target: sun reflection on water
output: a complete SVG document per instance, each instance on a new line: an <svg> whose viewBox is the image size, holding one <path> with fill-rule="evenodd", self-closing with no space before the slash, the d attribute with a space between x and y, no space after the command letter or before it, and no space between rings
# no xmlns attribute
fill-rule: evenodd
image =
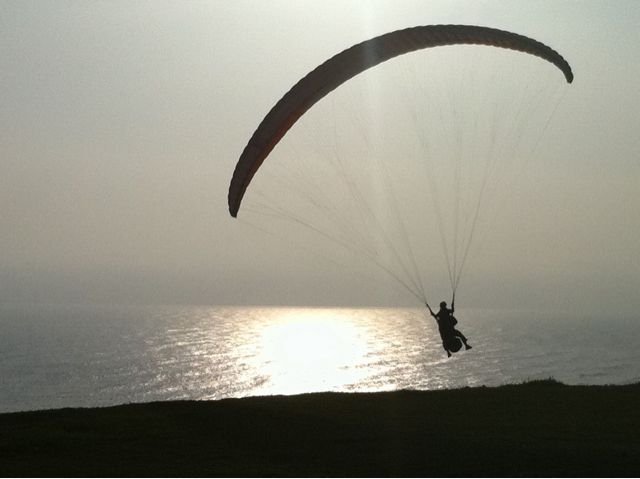
<svg viewBox="0 0 640 479"><path fill-rule="evenodd" d="M460 385L472 385L476 379L465 372L471 363L463 357L447 360L436 337L438 331L420 309L363 308L338 308L230 307L210 311L205 338L186 355L192 358L195 354L208 365L204 369L201 361L197 371L201 387L207 391L201 398L210 399L263 395L296 394L327 391L352 392L371 392L401 389L437 389Z"/></svg>
<svg viewBox="0 0 640 479"><path fill-rule="evenodd" d="M367 333L365 329L351 321L339 310L279 310L272 320L265 324L259 334L258 346L259 352L255 358L255 366L266 379L259 393L267 394L290 394L320 389L329 390L341 389L349 385L356 384L367 375L366 369L355 367L365 362L367 351Z"/></svg>

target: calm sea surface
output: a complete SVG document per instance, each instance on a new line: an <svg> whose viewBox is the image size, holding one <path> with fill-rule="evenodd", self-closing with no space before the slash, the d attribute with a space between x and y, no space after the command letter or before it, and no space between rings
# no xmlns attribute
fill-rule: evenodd
<svg viewBox="0 0 640 479"><path fill-rule="evenodd" d="M501 384L552 377L568 384L620 384L640 381L640 318L605 318L567 317L518 312L458 311L459 327L468 337L474 349L446 358L434 322L419 309L341 309L234 307L3 306L0 310L0 412L67 407L98 406L175 399L206 399L328 391L379 391L411 388L423 390Z"/></svg>

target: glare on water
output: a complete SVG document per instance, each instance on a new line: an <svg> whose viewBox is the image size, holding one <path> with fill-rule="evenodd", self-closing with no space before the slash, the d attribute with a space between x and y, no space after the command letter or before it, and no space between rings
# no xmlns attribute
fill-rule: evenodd
<svg viewBox="0 0 640 479"><path fill-rule="evenodd" d="M466 369L463 360L458 361L458 375L454 378L450 373L451 363L445 356L434 324L421 310L373 308L367 309L335 308L252 308L253 314L247 319L247 308L243 308L244 317L236 323L236 330L225 346L227 360L234 365L227 368L234 380L235 395L290 394L323 391L379 391L403 388L439 388L477 383L472 374L459 374ZM218 387L215 397L225 393ZM220 381L214 375L213 382Z"/></svg>
<svg viewBox="0 0 640 479"><path fill-rule="evenodd" d="M366 333L365 329L349 321L344 312L332 310L306 310L298 311L285 310L276 313L272 320L262 325L257 343L257 352L254 365L268 380L262 389L264 394L289 394L308 391L319 388L334 389L357 383L366 376L366 370L354 366L364 363L367 352Z"/></svg>

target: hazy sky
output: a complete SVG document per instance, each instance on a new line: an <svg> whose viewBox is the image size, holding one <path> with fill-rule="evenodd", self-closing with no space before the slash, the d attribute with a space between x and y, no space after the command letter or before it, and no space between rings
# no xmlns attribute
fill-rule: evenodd
<svg viewBox="0 0 640 479"><path fill-rule="evenodd" d="M411 303L411 298L383 293L387 285L346 274L342 268L246 227L228 216L226 195L231 174L244 145L265 113L295 81L321 62L350 45L397 28L426 24L451 23L487 25L535 37L559 51L572 65L576 78L565 94L536 153L540 159L514 201L527 205L526 220L512 215L513 229L503 228L499 259L480 258L459 293L467 305L633 312L640 306L640 83L640 3L636 1L531 2L455 1L342 1L78 2L21 0L0 2L0 301L40 301L236 304L362 304Z"/></svg>

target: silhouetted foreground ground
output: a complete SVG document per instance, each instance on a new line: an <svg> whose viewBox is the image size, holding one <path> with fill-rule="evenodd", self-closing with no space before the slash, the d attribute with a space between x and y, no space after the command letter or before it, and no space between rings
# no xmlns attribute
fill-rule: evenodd
<svg viewBox="0 0 640 479"><path fill-rule="evenodd" d="M165 402L90 409L68 409L0 415L0 474L6 476L591 476L640 476L640 385L596 387L565 386L550 380L520 385L427 392L408 391L370 394L338 394L330 393L200 402Z"/></svg>

